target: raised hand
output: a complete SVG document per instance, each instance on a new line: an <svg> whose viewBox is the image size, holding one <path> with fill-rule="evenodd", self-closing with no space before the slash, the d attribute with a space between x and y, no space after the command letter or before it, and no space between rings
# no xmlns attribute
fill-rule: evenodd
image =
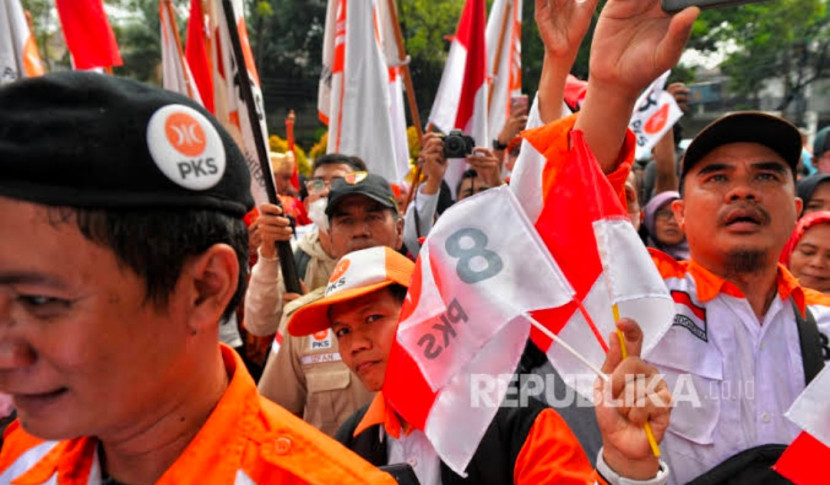
<svg viewBox="0 0 830 485"><path fill-rule="evenodd" d="M700 11L697 7L690 7L672 16L662 10L660 0L609 0L601 12L593 38L590 66L590 81L601 82L604 87L624 96L637 96L646 86L663 73L676 65L690 36L692 25Z"/></svg>
<svg viewBox="0 0 830 485"><path fill-rule="evenodd" d="M576 56L580 45L590 25L598 0L535 0L535 20L547 55L569 59L571 64Z"/></svg>
<svg viewBox="0 0 830 485"><path fill-rule="evenodd" d="M443 140L440 134L433 132L424 133L423 142L423 147L420 152L418 158L418 163L421 164L421 168L426 177L423 188L423 193L429 195L437 193L440 189L441 184L447 167L447 161L444 155L444 147Z"/></svg>

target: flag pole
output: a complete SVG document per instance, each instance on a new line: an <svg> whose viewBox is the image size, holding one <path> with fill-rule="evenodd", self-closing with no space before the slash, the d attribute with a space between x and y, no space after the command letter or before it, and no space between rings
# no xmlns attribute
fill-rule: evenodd
<svg viewBox="0 0 830 485"><path fill-rule="evenodd" d="M509 0L505 6L504 13L502 20L496 52L493 67L493 71L490 79L495 79L497 76L502 54L504 40L506 33L509 19L512 19L512 12L514 4L513 0ZM487 108L489 112L494 92L491 82L491 88L488 94L488 101Z"/></svg>
<svg viewBox="0 0 830 485"><path fill-rule="evenodd" d="M299 181L298 164L295 149L295 143L294 128L296 117L294 110L290 109L285 121L286 131L286 137L288 149L292 154L294 158L294 166L291 179L291 183L295 190L299 191Z"/></svg>
<svg viewBox="0 0 830 485"><path fill-rule="evenodd" d="M265 142L257 117L257 112L251 88L251 82L245 62L238 31L235 24L236 17L230 0L223 0L222 2L237 69L239 80L239 88L248 111L248 116L255 142L258 159L263 174L271 174L270 163ZM276 245L286 291L294 293L302 293L302 289L294 262L293 254L289 241L276 241ZM269 202L283 208L277 194L273 177L264 176L265 189Z"/></svg>
<svg viewBox="0 0 830 485"><path fill-rule="evenodd" d="M541 332L560 346L599 377L606 383L610 382L610 377L595 366L572 347L551 331L542 324L526 313L522 315L529 320L532 326Z"/></svg>
<svg viewBox="0 0 830 485"><path fill-rule="evenodd" d="M394 0L386 0L394 28L398 55L399 57L398 61L403 77L411 118L417 134L419 146L423 148L423 142L424 130L421 124L420 116L414 91L409 64L409 58L406 56L404 43L397 12L397 8ZM414 175L412 185L404 205L404 213L411 202L414 194L417 189L420 182L421 172L421 168L418 164Z"/></svg>

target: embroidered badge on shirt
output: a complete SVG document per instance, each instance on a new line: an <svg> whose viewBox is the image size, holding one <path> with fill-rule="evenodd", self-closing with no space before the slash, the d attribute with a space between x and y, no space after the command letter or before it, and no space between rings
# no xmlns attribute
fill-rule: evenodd
<svg viewBox="0 0 830 485"><path fill-rule="evenodd" d="M330 330L326 329L312 334L310 341L310 350L317 350L328 349L332 347L332 338Z"/></svg>
<svg viewBox="0 0 830 485"><path fill-rule="evenodd" d="M686 329L696 337L704 342L708 342L707 332L706 313L705 308L698 306L693 303L689 294L681 291L674 290L670 292L676 304L676 314L673 321L673 326L678 326Z"/></svg>

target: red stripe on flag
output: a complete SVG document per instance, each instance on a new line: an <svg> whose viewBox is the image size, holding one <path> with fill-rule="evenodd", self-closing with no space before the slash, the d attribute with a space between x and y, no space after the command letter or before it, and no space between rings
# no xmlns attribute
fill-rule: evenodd
<svg viewBox="0 0 830 485"><path fill-rule="evenodd" d="M687 307L699 318L705 321L706 319L706 312L704 308L697 306L693 304L689 294L685 292L675 290L671 290L671 295L674 301Z"/></svg>
<svg viewBox="0 0 830 485"><path fill-rule="evenodd" d="M114 33L107 18L103 6L103 0L57 0L56 5L58 10L66 44L72 55L75 69L90 69L102 67L119 66L123 64Z"/></svg>
<svg viewBox="0 0 830 485"><path fill-rule="evenodd" d="M207 32L204 22L204 13L202 9L202 0L191 0L190 16L188 22L185 55L195 82L198 88L202 102L206 109L215 114L214 99L214 90L210 64L208 60L207 48L205 42Z"/></svg>
<svg viewBox="0 0 830 485"><path fill-rule="evenodd" d="M486 20L486 9L484 0L467 0L457 31L456 40L467 49L467 53L464 78L455 123L455 127L459 129L465 129L475 110L475 97L481 87L485 82L486 76L486 44L485 40Z"/></svg>
<svg viewBox="0 0 830 485"><path fill-rule="evenodd" d="M417 429L425 430L425 424L437 395L431 388L425 379L417 364L407 352L396 340L391 350L387 366L386 376L398 376L394 379L387 379L383 386L383 392L390 404L400 416Z"/></svg>
<svg viewBox="0 0 830 485"><path fill-rule="evenodd" d="M815 485L827 483L826 473L821 468L819 464L830 462L830 448L806 432L802 432L783 453L773 468L777 472L798 485Z"/></svg>

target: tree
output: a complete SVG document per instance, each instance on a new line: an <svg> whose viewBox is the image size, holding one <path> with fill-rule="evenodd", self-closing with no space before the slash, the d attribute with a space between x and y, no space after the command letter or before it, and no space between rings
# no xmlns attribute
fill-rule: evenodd
<svg viewBox="0 0 830 485"><path fill-rule="evenodd" d="M796 123L803 123L803 103L792 103L803 99L805 89L817 80L828 77L830 68L828 54L830 47L830 18L827 7L827 0L778 0L774 2L745 5L741 7L704 12L695 27L692 45L705 50L714 48L717 42L731 39L738 48L721 66L724 73L731 77L730 88L734 93L755 99L767 80L779 78L784 88L782 101L775 109L789 114Z"/></svg>

